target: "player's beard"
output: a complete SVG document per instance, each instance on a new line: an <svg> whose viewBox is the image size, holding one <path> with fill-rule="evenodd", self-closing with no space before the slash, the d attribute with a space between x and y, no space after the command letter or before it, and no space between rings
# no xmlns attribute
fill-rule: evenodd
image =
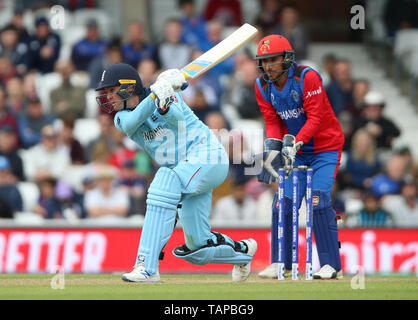
<svg viewBox="0 0 418 320"><path fill-rule="evenodd" d="M264 80L274 82L272 83L277 83L283 76L287 74L289 70L280 70L282 71L268 72L263 71L263 76Z"/></svg>

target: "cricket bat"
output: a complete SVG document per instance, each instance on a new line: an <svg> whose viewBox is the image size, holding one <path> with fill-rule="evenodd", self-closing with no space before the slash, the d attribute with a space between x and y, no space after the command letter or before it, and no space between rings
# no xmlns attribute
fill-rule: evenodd
<svg viewBox="0 0 418 320"><path fill-rule="evenodd" d="M256 35L258 31L255 27L247 23L246 23L215 46L181 69L186 79L195 78L201 75L217 65L229 57L240 49ZM151 94L151 98L155 99L154 94Z"/></svg>

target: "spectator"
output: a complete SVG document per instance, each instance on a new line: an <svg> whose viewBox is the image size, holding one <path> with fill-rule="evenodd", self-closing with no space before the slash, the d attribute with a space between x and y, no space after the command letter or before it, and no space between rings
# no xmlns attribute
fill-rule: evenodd
<svg viewBox="0 0 418 320"><path fill-rule="evenodd" d="M55 187L57 183L57 180L51 177L47 178L39 179L40 196L37 205L33 208L33 212L37 214L46 219L58 219L63 218L62 211L59 201L55 195Z"/></svg>
<svg viewBox="0 0 418 320"><path fill-rule="evenodd" d="M112 148L112 153L109 162L109 164L120 170L123 168L123 165L126 161L135 159L136 152L126 147L124 143L125 138L125 134L117 129L116 127L112 126L112 134L114 145Z"/></svg>
<svg viewBox="0 0 418 320"><path fill-rule="evenodd" d="M109 114L105 113L100 113L98 116L98 120L100 128L100 133L99 137L98 137L92 141L87 145L87 159L88 161L92 161L93 156L92 155L94 147L99 143L104 142L104 143L110 151L113 147L115 143L113 140L113 135L112 137L113 131L113 120Z"/></svg>
<svg viewBox="0 0 418 320"><path fill-rule="evenodd" d="M116 175L115 168L108 166L101 166L97 168L97 172L95 177L97 185L95 189L89 191L85 194L84 203L88 217L93 218L99 218L113 216L122 217L126 217L129 209L129 197L127 193L118 189L113 185L115 181Z"/></svg>
<svg viewBox="0 0 418 320"><path fill-rule="evenodd" d="M61 47L61 42L60 37L56 34L50 31L48 20L44 17L40 17L36 19L35 25L36 27L36 32L34 36L30 38L29 47L29 53L31 57L30 69L35 69L43 74L53 72L55 63L58 59Z"/></svg>
<svg viewBox="0 0 418 320"><path fill-rule="evenodd" d="M224 25L229 26L241 26L243 23L241 4L239 0L209 0L205 9L204 13L204 17L207 21L214 20L220 20Z"/></svg>
<svg viewBox="0 0 418 320"><path fill-rule="evenodd" d="M353 92L354 108L351 110L349 110L353 116L357 118L360 115L365 103L365 97L367 93L368 93L370 88L369 81L365 79L359 79L354 81L353 88Z"/></svg>
<svg viewBox="0 0 418 320"><path fill-rule="evenodd" d="M374 194L379 197L389 194L399 194L402 181L405 175L406 171L406 160L400 155L395 154L389 161L386 167L386 172L377 175L372 178L367 184L371 189Z"/></svg>
<svg viewBox="0 0 418 320"><path fill-rule="evenodd" d="M10 172L10 163L6 157L0 156L0 218L13 218L13 214L16 212L19 212L23 210L23 201L20 193L16 186L16 182L11 173Z"/></svg>
<svg viewBox="0 0 418 320"><path fill-rule="evenodd" d="M84 150L80 142L75 138L73 134L74 128L75 123L73 118L66 118L63 122L63 127L59 134L59 146L64 150L67 155L71 160L71 165L81 165L85 163L85 159Z"/></svg>
<svg viewBox="0 0 418 320"><path fill-rule="evenodd" d="M207 42L201 42L199 49L200 49L202 53L207 51L216 45L223 40L224 25L220 21L216 20L208 21L207 28ZM224 61L208 71L207 76L212 79L215 83L213 86L217 89L220 85L219 81L219 77L223 75L227 75L232 74L235 70L235 63L233 58ZM197 55L200 51L195 51L193 55Z"/></svg>
<svg viewBox="0 0 418 320"><path fill-rule="evenodd" d="M236 72L234 82L235 82L230 93L230 102L236 109L241 118L246 119L256 119L261 118L261 114L258 105L254 90L254 84L258 76L258 67L252 60L243 64L240 69Z"/></svg>
<svg viewBox="0 0 418 320"><path fill-rule="evenodd" d="M222 198L218 200L214 207L211 218L212 222L216 222L220 223L231 222L236 223L240 221L249 222L256 222L256 203L250 196L246 195L245 190L245 182L241 180L233 182L233 190L231 195Z"/></svg>
<svg viewBox="0 0 418 320"><path fill-rule="evenodd" d="M266 34L273 34L276 26L280 10L280 0L260 0L260 5L261 11L256 19L256 25L259 25L263 29Z"/></svg>
<svg viewBox="0 0 418 320"><path fill-rule="evenodd" d="M364 208L360 211L357 217L357 227L369 228L384 227L388 227L392 225L390 214L381 208L380 202L377 196L373 194L368 192L363 195Z"/></svg>
<svg viewBox="0 0 418 320"><path fill-rule="evenodd" d="M352 142L351 141L353 135L354 125L354 119L352 115L348 112L346 111L342 111L337 118L343 132L345 141L344 139L343 151L349 151L351 147Z"/></svg>
<svg viewBox="0 0 418 320"><path fill-rule="evenodd" d="M28 97L26 107L23 113L19 117L19 124L20 136L24 148L29 148L39 143L41 139L41 129L47 125L51 125L54 121L54 117L52 115L43 112L41 102L37 95L33 95Z"/></svg>
<svg viewBox="0 0 418 320"><path fill-rule="evenodd" d="M69 220L73 220L78 219L83 217L83 211L82 204L78 201L79 199L70 184L63 181L59 181L56 185L54 191L55 197L58 201L63 217Z"/></svg>
<svg viewBox="0 0 418 320"><path fill-rule="evenodd" d="M326 87L326 92L328 96L329 100L334 112L337 117L343 110L348 109L353 107L354 101L352 93L353 87L353 81L351 75L351 65L349 61L345 60L340 60L335 63L332 73L335 79Z"/></svg>
<svg viewBox="0 0 418 320"><path fill-rule="evenodd" d="M95 19L89 19L86 24L86 34L85 38L77 42L73 47L71 55L71 59L74 65L76 70L83 71L87 71L92 60L97 56L104 54L107 46L107 41L106 41L100 37L99 27Z"/></svg>
<svg viewBox="0 0 418 320"><path fill-rule="evenodd" d="M158 55L161 66L162 69L181 68L186 65L190 62L191 52L191 47L187 44L181 43L182 25L181 21L175 18L171 18L166 22L164 30L165 39L159 46L158 51Z"/></svg>
<svg viewBox="0 0 418 320"><path fill-rule="evenodd" d="M141 177L136 169L135 160L126 160L123 165L120 171L118 182L118 189L123 190L129 195L130 203L129 215L134 215L136 214L144 216L146 211L146 198L148 186L148 181L145 177Z"/></svg>
<svg viewBox="0 0 418 320"><path fill-rule="evenodd" d="M365 181L376 174L381 168L376 151L376 144L374 138L365 130L358 130L353 137L351 150L349 151L345 169L343 174L346 186L362 190L365 188Z"/></svg>
<svg viewBox="0 0 418 320"><path fill-rule="evenodd" d="M150 85L154 83L156 79L157 65L155 61L151 59L143 59L139 64L137 70L141 78L142 83L144 87L149 88Z"/></svg>
<svg viewBox="0 0 418 320"><path fill-rule="evenodd" d="M94 144L91 155L91 162L87 164L87 167L91 167L94 168L98 165L108 165L112 152L112 150L104 140L101 140Z"/></svg>
<svg viewBox="0 0 418 320"><path fill-rule="evenodd" d="M72 85L70 80L74 72L74 66L71 61L58 61L56 65L56 71L59 72L62 78L62 84L57 88L51 91L50 95L51 107L51 112L56 118L63 119L69 117L75 119L82 118L84 115L86 107L86 90L81 87Z"/></svg>
<svg viewBox="0 0 418 320"><path fill-rule="evenodd" d="M157 50L155 46L145 41L145 35L144 28L142 23L138 21L134 21L129 24L128 29L128 43L123 44L122 47L123 61L131 65L135 68L137 68L140 62L146 59L150 59L157 63L158 63Z"/></svg>
<svg viewBox="0 0 418 320"><path fill-rule="evenodd" d="M0 55L8 58L10 62L14 65L16 69L18 74L22 75L27 72L30 62L29 49L26 43L22 42L19 42L19 36L17 28L13 26L9 25L1 30L0 39Z"/></svg>
<svg viewBox="0 0 418 320"><path fill-rule="evenodd" d="M9 161L10 167L10 174L14 182L23 181L25 180L22 160L17 151L17 142L18 138L16 134L13 129L9 126L4 126L0 128L0 156L5 157Z"/></svg>
<svg viewBox="0 0 418 320"><path fill-rule="evenodd" d="M229 126L225 118L221 112L215 111L207 114L205 118L204 122L212 131L218 139L223 145L226 149L229 147Z"/></svg>
<svg viewBox="0 0 418 320"><path fill-rule="evenodd" d="M10 22L6 27L13 27L17 30L18 36L18 42L21 43L29 43L30 39L30 36L24 24L24 8L22 5L19 5L15 6L14 14Z"/></svg>
<svg viewBox="0 0 418 320"><path fill-rule="evenodd" d="M4 89L0 86L0 129L4 126L9 126L14 131L17 136L19 136L19 131L18 120L10 110L6 103L5 93ZM19 145L18 143L16 147Z"/></svg>
<svg viewBox="0 0 418 320"><path fill-rule="evenodd" d="M418 227L418 206L417 181L414 176L407 176L403 181L400 195L391 195L384 197L383 202L383 208L390 213L394 221L394 226L397 227L415 228Z"/></svg>
<svg viewBox="0 0 418 320"><path fill-rule="evenodd" d="M331 53L325 55L322 61L323 67L322 77L323 79L323 84L326 88L331 82L335 81L334 70L335 65L337 61L337 59L335 55Z"/></svg>
<svg viewBox="0 0 418 320"><path fill-rule="evenodd" d="M189 79L189 85L187 89L182 92L183 99L192 109L198 118L203 121L208 113L214 111L220 111L219 101L219 97L213 85L213 82L207 72L205 74L197 78ZM192 55L192 60L197 58L203 53L199 50L195 50Z"/></svg>
<svg viewBox="0 0 418 320"><path fill-rule="evenodd" d="M203 121L209 112L219 111L219 101L215 91L206 77L202 76L203 77L189 79L189 86L182 94L184 100L191 108L195 114L199 119Z"/></svg>
<svg viewBox="0 0 418 320"><path fill-rule="evenodd" d="M103 71L107 66L114 64L119 63L123 61L123 57L120 45L120 40L116 38L111 41L108 47L103 55L98 56L92 60L89 66L88 71L90 79L90 88L95 89L100 81Z"/></svg>
<svg viewBox="0 0 418 320"><path fill-rule="evenodd" d="M21 78L16 76L8 80L7 84L6 85L6 90L7 100L6 104L9 105L13 113L17 114L23 111L23 107L25 100L25 93L23 89L22 91L23 83L23 82Z"/></svg>
<svg viewBox="0 0 418 320"><path fill-rule="evenodd" d="M16 69L12 63L6 56L1 56L0 54L0 87L6 87L8 81L17 75L17 73Z"/></svg>
<svg viewBox="0 0 418 320"><path fill-rule="evenodd" d="M183 30L181 38L182 42L190 45L195 47L199 47L200 42L205 42L207 37L206 32L207 22L202 16L197 14L195 8L195 0L179 0L178 4L182 12L181 22L183 27Z"/></svg>
<svg viewBox="0 0 418 320"><path fill-rule="evenodd" d="M417 176L418 172L418 165L417 165L410 149L408 146L402 146L395 151L395 154L399 155L404 158L404 159L406 163L406 175L408 175Z"/></svg>
<svg viewBox="0 0 418 320"><path fill-rule="evenodd" d="M384 10L384 15L383 17L387 32L387 35L392 38L396 35L397 31L401 29L418 28L418 19L417 15L418 11L418 4L416 1L402 0L390 0L386 2Z"/></svg>
<svg viewBox="0 0 418 320"><path fill-rule="evenodd" d="M23 89L24 96L27 97L37 95L36 84L36 72L32 71L33 72L29 72L23 76L23 88L20 89Z"/></svg>
<svg viewBox="0 0 418 320"><path fill-rule="evenodd" d="M70 163L70 158L65 151L58 147L58 133L52 125L47 125L41 129L41 142L28 150L25 154L24 159L24 164L25 174L28 180L36 182L51 178L58 179L63 175L67 167Z"/></svg>
<svg viewBox="0 0 418 320"><path fill-rule="evenodd" d="M385 106L385 101L382 93L371 91L366 94L364 99L365 105L361 116L355 123L356 125L354 131L360 128L364 128L366 130L376 139L377 147L379 149L390 150L392 147L392 140L400 135L400 131L394 123L383 115L383 110Z"/></svg>
<svg viewBox="0 0 418 320"><path fill-rule="evenodd" d="M291 4L287 4L280 8L280 24L274 29L273 33L282 35L289 41L292 47L295 52L295 57L296 61L300 61L306 59L307 57L309 42L309 37L307 32L305 28L299 22L299 10L295 5Z"/></svg>

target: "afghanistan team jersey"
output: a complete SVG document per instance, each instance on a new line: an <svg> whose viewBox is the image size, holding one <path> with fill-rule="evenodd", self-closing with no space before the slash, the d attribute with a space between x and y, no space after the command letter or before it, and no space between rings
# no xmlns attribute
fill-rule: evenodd
<svg viewBox="0 0 418 320"><path fill-rule="evenodd" d="M328 98L322 84L322 80L318 73L309 67L293 65L289 71L287 80L282 90L278 89L271 81L266 81L261 77L256 80L255 87L256 96L260 109L265 121L265 128L267 138L283 139L284 135L289 133L295 136L297 142L302 140L304 144L300 152L309 153L336 150L341 150L344 143L344 137L341 128L329 102Z"/></svg>

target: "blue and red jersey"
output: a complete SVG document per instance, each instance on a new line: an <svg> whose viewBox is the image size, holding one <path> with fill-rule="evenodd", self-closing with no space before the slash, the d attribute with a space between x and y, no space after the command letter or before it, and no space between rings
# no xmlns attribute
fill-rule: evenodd
<svg viewBox="0 0 418 320"><path fill-rule="evenodd" d="M289 71L287 80L282 90L278 89L271 81L266 81L261 77L256 80L255 87L256 96L260 109L265 121L266 138L282 139L285 134L291 134L295 136L297 142L302 141L304 144L300 151L304 153L316 153L324 151L341 150L344 143L344 137L339 123L333 111L323 86L321 77L317 72L309 67L293 65Z"/></svg>

